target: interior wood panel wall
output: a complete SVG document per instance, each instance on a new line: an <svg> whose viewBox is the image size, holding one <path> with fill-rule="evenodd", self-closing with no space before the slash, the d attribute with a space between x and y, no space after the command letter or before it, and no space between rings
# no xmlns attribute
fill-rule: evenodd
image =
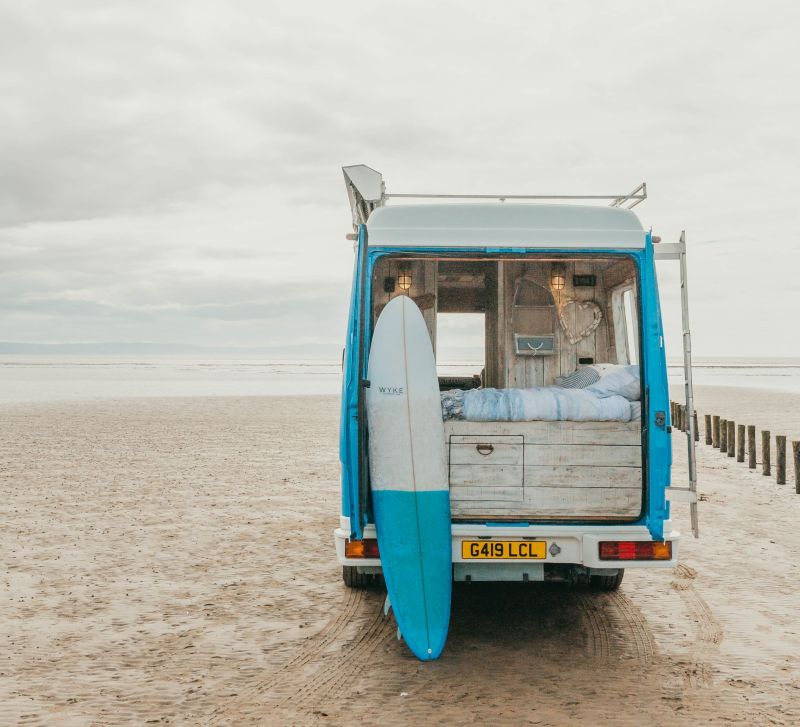
<svg viewBox="0 0 800 727"><path fill-rule="evenodd" d="M505 363L506 379L503 385L512 388L526 388L534 386L548 386L554 383L556 376L569 374L577 369L579 357L590 357L597 363L610 362L608 318L610 314L607 290L603 284L600 268L607 262L563 262L566 270L566 286L561 292L553 292L557 300L593 301L600 307L603 317L597 329L584 339L575 344L570 343L559 323L556 329L556 353L551 356L532 357L515 355L513 332L510 322L500 334ZM524 277L550 290L552 263L514 261L505 263L504 288L505 310L511 311L517 281ZM593 274L597 276L597 285L593 287L573 287L573 277L577 275ZM574 331L578 312L574 305L567 309L567 320Z"/></svg>
<svg viewBox="0 0 800 727"><path fill-rule="evenodd" d="M385 258L376 265L373 280L373 325L385 305L393 298L404 293L397 285L393 293L384 292L383 286L385 277L392 277L397 280L401 267L410 270L412 278L412 285L408 293L410 297L419 299L425 296L425 302L427 306L421 310L428 329L435 353L436 347L436 317L437 277L438 264L436 260L416 260L410 261L399 259Z"/></svg>

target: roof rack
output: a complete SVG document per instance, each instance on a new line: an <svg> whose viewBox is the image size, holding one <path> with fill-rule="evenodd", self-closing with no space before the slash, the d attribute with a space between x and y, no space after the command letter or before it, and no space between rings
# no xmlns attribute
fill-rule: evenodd
<svg viewBox="0 0 800 727"><path fill-rule="evenodd" d="M361 224L365 224L371 213L375 208L385 205L386 200L394 198L496 200L502 202L509 200L610 200L610 206L620 208L631 209L647 199L646 183L644 181L628 194L596 195L523 195L511 194L507 195L400 193L387 194L381 173L365 165L353 165L342 168L352 211L354 228Z"/></svg>

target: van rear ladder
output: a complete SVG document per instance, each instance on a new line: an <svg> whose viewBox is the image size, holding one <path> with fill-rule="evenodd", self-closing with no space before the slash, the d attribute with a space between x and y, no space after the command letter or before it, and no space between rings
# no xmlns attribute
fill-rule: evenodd
<svg viewBox="0 0 800 727"><path fill-rule="evenodd" d="M697 483L695 439L695 424L692 376L691 335L689 321L689 310L685 231L681 231L679 243L659 243L654 245L654 255L656 260L678 260L680 266L684 383L684 388L687 424L686 431L687 439L688 487L670 487L666 489L668 498L673 501L684 501L689 503L692 532L695 538L699 537L699 532L696 489Z"/></svg>

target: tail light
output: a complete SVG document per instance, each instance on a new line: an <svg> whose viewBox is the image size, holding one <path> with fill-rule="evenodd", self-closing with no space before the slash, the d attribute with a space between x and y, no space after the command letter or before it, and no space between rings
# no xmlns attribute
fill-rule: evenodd
<svg viewBox="0 0 800 727"><path fill-rule="evenodd" d="M629 560L672 560L672 542L634 541L605 541L599 543L599 556L600 560L624 561Z"/></svg>
<svg viewBox="0 0 800 727"><path fill-rule="evenodd" d="M376 539L365 539L361 540L346 540L345 545L345 556L348 558L379 558L378 544Z"/></svg>

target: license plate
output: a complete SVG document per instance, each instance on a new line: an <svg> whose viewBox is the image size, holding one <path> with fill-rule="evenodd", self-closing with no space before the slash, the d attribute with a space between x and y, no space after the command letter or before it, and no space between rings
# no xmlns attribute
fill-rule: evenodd
<svg viewBox="0 0 800 727"><path fill-rule="evenodd" d="M519 560L533 560L546 559L546 541L540 541L488 540L468 541L464 540L461 545L462 549L462 559L496 559Z"/></svg>

